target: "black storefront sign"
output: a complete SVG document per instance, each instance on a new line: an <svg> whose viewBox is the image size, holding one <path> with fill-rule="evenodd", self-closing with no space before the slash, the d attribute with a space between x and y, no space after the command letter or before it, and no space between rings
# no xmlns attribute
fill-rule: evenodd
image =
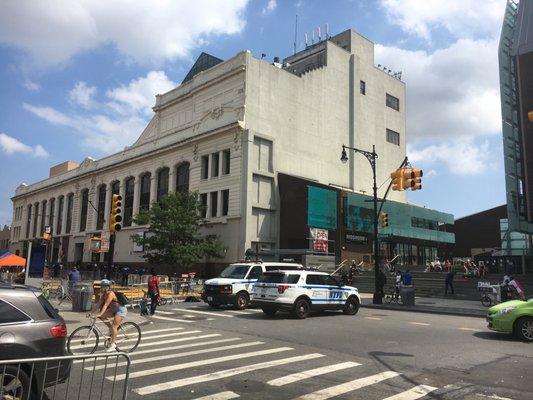
<svg viewBox="0 0 533 400"><path fill-rule="evenodd" d="M345 241L349 243L363 244L367 244L368 242L368 238L367 236L355 234L347 233L345 237Z"/></svg>

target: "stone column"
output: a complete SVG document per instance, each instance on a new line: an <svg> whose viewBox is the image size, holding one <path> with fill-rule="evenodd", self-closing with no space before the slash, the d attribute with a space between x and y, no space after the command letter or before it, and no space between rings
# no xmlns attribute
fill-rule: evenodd
<svg viewBox="0 0 533 400"><path fill-rule="evenodd" d="M43 230L45 225L46 226L49 225L49 220L51 209L51 202L49 198L46 203L45 216Z"/></svg>
<svg viewBox="0 0 533 400"><path fill-rule="evenodd" d="M156 194L157 188L157 172L153 172L151 175L150 195L150 204L152 204L157 198L157 192Z"/></svg>
<svg viewBox="0 0 533 400"><path fill-rule="evenodd" d="M56 233L57 223L58 219L59 205L59 197L56 197L54 203L53 219L52 224L52 234L55 235Z"/></svg>
<svg viewBox="0 0 533 400"><path fill-rule="evenodd" d="M134 191L133 206L133 217L134 217L139 213L140 199L140 192L141 188L140 186L141 182L141 178L142 177L139 176L135 177ZM131 225L136 225L133 221Z"/></svg>
<svg viewBox="0 0 533 400"><path fill-rule="evenodd" d="M169 193L171 192L175 192L176 190L176 167L171 167L169 170Z"/></svg>

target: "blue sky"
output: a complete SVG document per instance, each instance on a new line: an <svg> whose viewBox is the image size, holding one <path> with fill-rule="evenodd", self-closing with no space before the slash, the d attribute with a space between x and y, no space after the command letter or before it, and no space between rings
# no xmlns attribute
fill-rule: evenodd
<svg viewBox="0 0 533 400"><path fill-rule="evenodd" d="M423 190L409 194L410 202L462 216L502 204L505 200L498 79L497 48L505 0L447 0L339 0L333 1L215 0L139 2L115 1L105 2L89 0L33 2L20 0L4 3L0 15L0 178L0 224L10 223L12 213L10 197L21 182L31 183L46 178L51 166L66 160L82 161L87 155L96 158L120 150L138 137L150 117L155 94L170 90L180 82L200 52L205 51L225 60L245 48L259 56L265 52L267 59L292 54L295 14L299 15L297 49L303 48L304 35L328 23L332 35L351 27L376 43L376 62L402 72L407 86L407 123L408 155L413 163L424 169Z"/></svg>

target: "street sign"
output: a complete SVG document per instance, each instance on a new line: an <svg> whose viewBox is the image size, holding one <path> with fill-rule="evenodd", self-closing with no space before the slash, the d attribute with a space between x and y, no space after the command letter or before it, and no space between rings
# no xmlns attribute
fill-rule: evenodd
<svg viewBox="0 0 533 400"><path fill-rule="evenodd" d="M108 231L103 231L102 233L101 231L100 241L101 243L100 248L100 252L109 252L110 244L110 236Z"/></svg>

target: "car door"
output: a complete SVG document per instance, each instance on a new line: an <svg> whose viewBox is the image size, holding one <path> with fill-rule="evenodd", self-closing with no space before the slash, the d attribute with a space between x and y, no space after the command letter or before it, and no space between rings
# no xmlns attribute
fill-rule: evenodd
<svg viewBox="0 0 533 400"><path fill-rule="evenodd" d="M0 353L3 357L0 358L16 358L22 354L20 353L23 342L22 338L30 336L27 331L28 328L26 324L32 321L30 317L6 301L0 299Z"/></svg>
<svg viewBox="0 0 533 400"><path fill-rule="evenodd" d="M328 287L328 297L329 299L328 304L338 306L344 303L345 300L343 294L345 292L343 289L333 277L329 275L324 276L324 280Z"/></svg>
<svg viewBox="0 0 533 400"><path fill-rule="evenodd" d="M254 285L262 274L263 272L263 267L259 265L255 265L250 269L246 278L247 282L245 283L246 289L250 294L253 291Z"/></svg>
<svg viewBox="0 0 533 400"><path fill-rule="evenodd" d="M306 287L309 291L309 296L314 308L328 308L330 302L329 295L329 288L325 279L328 275L316 274L309 274L306 278Z"/></svg>

